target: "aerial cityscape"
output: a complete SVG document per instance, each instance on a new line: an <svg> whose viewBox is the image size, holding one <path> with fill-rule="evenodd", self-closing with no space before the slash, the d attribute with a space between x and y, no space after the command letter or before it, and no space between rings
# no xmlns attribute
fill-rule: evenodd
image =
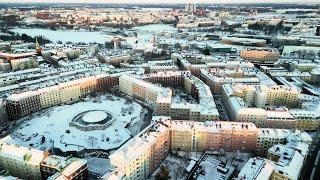
<svg viewBox="0 0 320 180"><path fill-rule="evenodd" d="M0 180L169 180L320 180L320 1L249 1L224 0L220 2L207 0L199 1L158 1L134 0L130 1L78 0L63 1L59 0L0 0Z"/></svg>

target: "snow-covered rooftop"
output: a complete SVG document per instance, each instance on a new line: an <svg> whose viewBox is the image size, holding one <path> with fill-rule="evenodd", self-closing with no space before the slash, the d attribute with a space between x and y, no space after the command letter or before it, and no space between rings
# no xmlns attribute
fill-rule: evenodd
<svg viewBox="0 0 320 180"><path fill-rule="evenodd" d="M269 180L271 176L274 169L274 167L264 159L257 157L259 158L250 158L249 160L241 170L238 176L237 180Z"/></svg>

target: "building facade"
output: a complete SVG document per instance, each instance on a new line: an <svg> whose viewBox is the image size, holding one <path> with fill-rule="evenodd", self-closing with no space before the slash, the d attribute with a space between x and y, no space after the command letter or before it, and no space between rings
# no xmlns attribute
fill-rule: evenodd
<svg viewBox="0 0 320 180"><path fill-rule="evenodd" d="M83 159L80 159L72 157L63 157L54 155L46 157L43 161L42 161L40 166L41 174L41 178L44 179L52 179L52 180L56 179L75 180L79 180L83 179L84 180L88 178L87 161Z"/></svg>
<svg viewBox="0 0 320 180"><path fill-rule="evenodd" d="M40 98L39 96L36 92L32 91L28 91L17 95L12 95L6 99L6 109L10 119L13 120L19 119L20 118L31 114L40 110L41 108Z"/></svg>
<svg viewBox="0 0 320 180"><path fill-rule="evenodd" d="M280 56L280 54L278 50L277 49L263 48L247 48L245 49L240 51L240 57L251 62L274 62L278 60Z"/></svg>
<svg viewBox="0 0 320 180"><path fill-rule="evenodd" d="M24 92L16 94L11 94L6 100L6 109L8 116L11 120L15 120L41 110L42 109L54 106L72 101L77 101L81 98L100 92L110 91L112 87L119 85L119 76L122 74L98 74L100 75L86 77L74 80L61 83L55 85ZM154 95L149 93L148 96L150 99L154 99Z"/></svg>
<svg viewBox="0 0 320 180"><path fill-rule="evenodd" d="M47 157L48 153L41 151L33 149L30 149L26 147L20 147L16 145L13 145L2 142L0 142L0 166L4 169L9 171L11 175L31 180L40 180L41 178L40 165L43 159Z"/></svg>

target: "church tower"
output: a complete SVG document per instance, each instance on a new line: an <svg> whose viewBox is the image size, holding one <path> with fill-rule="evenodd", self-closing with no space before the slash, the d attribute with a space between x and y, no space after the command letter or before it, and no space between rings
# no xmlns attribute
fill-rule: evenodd
<svg viewBox="0 0 320 180"><path fill-rule="evenodd" d="M157 41L156 34L153 35L152 43L153 47L156 47L157 45Z"/></svg>
<svg viewBox="0 0 320 180"><path fill-rule="evenodd" d="M42 48L41 48L39 43L36 37L35 49L38 55L41 55Z"/></svg>

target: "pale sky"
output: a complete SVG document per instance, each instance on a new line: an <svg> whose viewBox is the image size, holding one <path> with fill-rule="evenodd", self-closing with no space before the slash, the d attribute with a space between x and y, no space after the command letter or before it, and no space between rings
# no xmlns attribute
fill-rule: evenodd
<svg viewBox="0 0 320 180"><path fill-rule="evenodd" d="M63 3L61 2L70 3L192 3L196 2L200 4L203 3L262 3L312 3L320 3L319 0L160 0L162 1L156 0L0 0L0 2L8 2L12 3L17 2L27 2L32 3L36 2L45 3L51 2L54 3Z"/></svg>

